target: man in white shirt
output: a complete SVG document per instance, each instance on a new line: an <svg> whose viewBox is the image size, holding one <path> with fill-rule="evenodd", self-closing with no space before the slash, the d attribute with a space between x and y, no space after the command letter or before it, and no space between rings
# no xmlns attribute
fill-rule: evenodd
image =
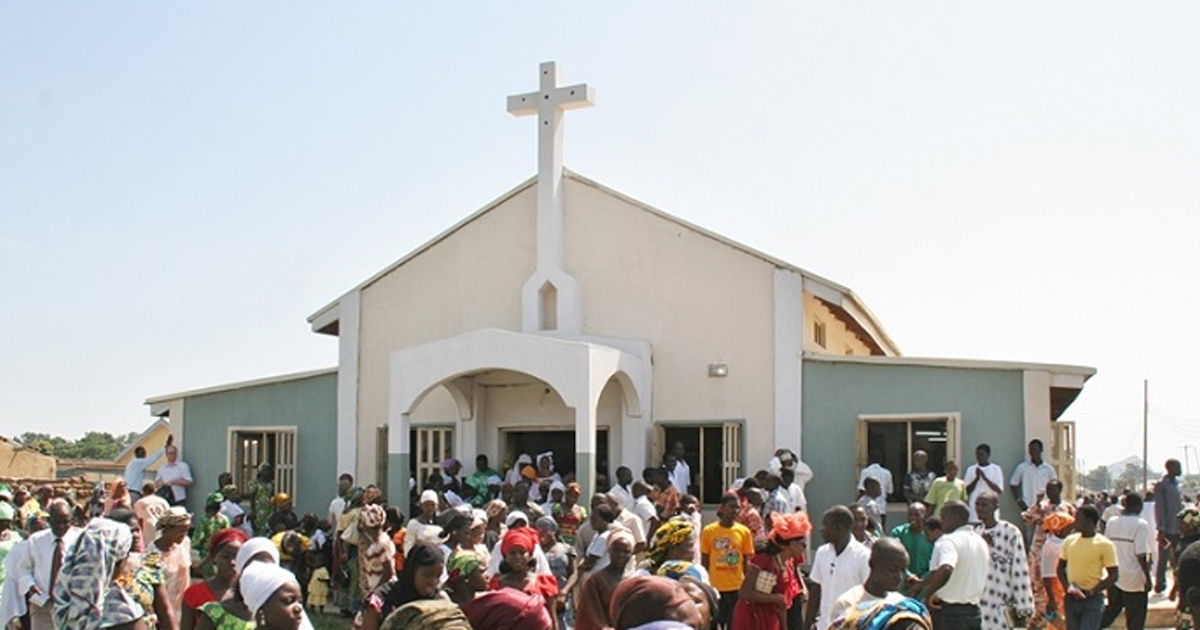
<svg viewBox="0 0 1200 630"><path fill-rule="evenodd" d="M997 464L990 462L991 450L990 445L985 443L976 447L976 463L969 466L962 479L967 483L969 517L970 523L978 523L980 519L976 511L975 504L979 495L986 491L990 491L998 496L1002 496L1004 488L1004 474L1002 468Z"/></svg>
<svg viewBox="0 0 1200 630"><path fill-rule="evenodd" d="M69 504L61 499L54 499L48 504L49 528L31 535L29 541L28 552L16 568L16 575L10 575L5 579L16 579L19 594L28 598L31 630L54 630L55 626L52 617L54 583L68 551L80 533L80 529L70 526L71 510Z"/></svg>
<svg viewBox="0 0 1200 630"><path fill-rule="evenodd" d="M145 481L145 469L151 464L156 461L164 454L165 450L173 444L174 437L171 433L167 438L165 446L148 455L143 446L137 446L134 450L134 456L124 469L123 478L126 484L133 503L142 497L142 488Z"/></svg>
<svg viewBox="0 0 1200 630"><path fill-rule="evenodd" d="M1036 505L1045 492L1046 484L1051 480L1057 478L1056 470L1043 460L1043 443L1038 439L1032 439L1028 445L1028 459L1017 465L1009 482L1013 494L1016 499L1021 512L1025 512L1031 505ZM1030 547L1034 526L1026 524L1024 529L1026 546Z"/></svg>
<svg viewBox="0 0 1200 630"><path fill-rule="evenodd" d="M853 515L846 506L836 506L826 511L822 520L821 535L825 543L818 548L811 566L811 578L813 583L804 617L810 625L815 622L817 630L826 630L832 622L831 616L834 604L839 597L866 581L870 572L870 550L852 537Z"/></svg>
<svg viewBox="0 0 1200 630"><path fill-rule="evenodd" d="M880 482L882 493L877 501L881 514L886 514L888 498L894 493L893 477L890 471L882 465L883 458L881 450L872 450L869 455L869 465L860 472L857 488L860 497L865 490L864 484L867 478L872 477Z"/></svg>
<svg viewBox="0 0 1200 630"><path fill-rule="evenodd" d="M794 511L807 511L807 501L804 489L805 485L814 478L813 471L807 464L796 459L791 467L784 467L781 471L781 477L791 496Z"/></svg>
<svg viewBox="0 0 1200 630"><path fill-rule="evenodd" d="M328 509L327 521L331 527L331 531L337 532L338 520L345 510L346 504L345 498L353 486L354 481L353 476L348 473L344 473L339 476L337 484L337 495L332 499Z"/></svg>
<svg viewBox="0 0 1200 630"><path fill-rule="evenodd" d="M1150 575L1150 555L1154 539L1149 524L1141 516L1144 504L1141 496L1135 492L1123 496L1124 508L1122 514L1109 520L1104 536L1114 543L1118 565L1118 578L1113 588L1109 589L1107 603L1102 616L1101 627L1105 628L1112 624L1124 609L1126 616L1126 629L1131 630L1143 630L1147 616L1148 592L1152 583Z"/></svg>
<svg viewBox="0 0 1200 630"><path fill-rule="evenodd" d="M632 533L634 540L634 553L642 553L647 547L647 542L641 518L631 511L622 508L614 495L610 493L598 495L605 497L608 505L616 515L614 523L618 524L627 529Z"/></svg>
<svg viewBox="0 0 1200 630"><path fill-rule="evenodd" d="M896 538L885 537L875 541L870 550L869 575L863 583L851 589L838 598L833 605L830 616L834 624L855 611L865 611L878 602L894 604L904 600L905 596L898 592L905 582L909 557L907 551Z"/></svg>
<svg viewBox="0 0 1200 630"><path fill-rule="evenodd" d="M691 477L691 472L690 467L685 459L686 449L684 445L681 441L677 441L673 444L671 453L674 457L675 462L673 469L670 470L672 483L679 492L681 496L689 494L689 488Z"/></svg>
<svg viewBox="0 0 1200 630"><path fill-rule="evenodd" d="M951 500L942 505L940 515L945 533L935 544L930 563L931 572L925 582L926 603L935 598L939 601L940 609L931 610L936 628L940 630L981 630L982 619L979 605L984 593L990 568L990 555L987 542L969 523L969 511L963 502Z"/></svg>
<svg viewBox="0 0 1200 630"><path fill-rule="evenodd" d="M608 493L611 497L615 499L622 509L627 510L631 510L635 499L632 494L632 489L631 485L633 482L632 472L627 466L619 466L615 472L616 478L616 482L610 489Z"/></svg>
<svg viewBox="0 0 1200 630"><path fill-rule="evenodd" d="M650 498L650 488L644 481L639 480L632 485L635 501L633 507L630 511L638 518L643 529L643 538L649 541L650 535L657 526L657 511Z"/></svg>
<svg viewBox="0 0 1200 630"><path fill-rule="evenodd" d="M173 444L165 448L167 463L158 470L155 483L159 487L169 487L173 498L172 505L183 505L186 501L188 487L193 481L189 466L184 462L178 460L178 448Z"/></svg>

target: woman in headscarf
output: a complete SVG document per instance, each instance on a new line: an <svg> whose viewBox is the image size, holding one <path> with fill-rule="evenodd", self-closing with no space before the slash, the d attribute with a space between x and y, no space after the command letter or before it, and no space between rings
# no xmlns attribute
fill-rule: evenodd
<svg viewBox="0 0 1200 630"><path fill-rule="evenodd" d="M434 489L425 489L419 497L420 513L413 517L409 522L406 528L407 532L405 538L405 554L418 542L437 543L442 534L442 528L436 521L437 513L440 502L440 497Z"/></svg>
<svg viewBox="0 0 1200 630"><path fill-rule="evenodd" d="M302 627L306 618L304 612L299 583L291 572L276 564L258 562L250 564L239 578L239 586L247 608L251 613L255 630L295 630Z"/></svg>
<svg viewBox="0 0 1200 630"><path fill-rule="evenodd" d="M562 503L554 503L551 508L551 514L558 525L559 537L566 544L573 545L576 538L576 532L583 523L587 522L588 512L584 507L578 504L582 491L581 486L577 483L572 482L566 486Z"/></svg>
<svg viewBox="0 0 1200 630"><path fill-rule="evenodd" d="M117 509L132 509L132 498L128 490L126 479L116 478L110 485L107 498L104 499L104 507L103 514L110 514Z"/></svg>
<svg viewBox="0 0 1200 630"><path fill-rule="evenodd" d="M365 506L360 513L358 527L360 538L359 547L360 551L359 560L360 586L363 593L370 593L394 577L394 564L395 548L390 537L382 530L387 515L380 505L370 504Z"/></svg>
<svg viewBox="0 0 1200 630"><path fill-rule="evenodd" d="M864 609L853 608L847 616L836 621L830 626L830 630L932 630L933 625L928 611L923 604L913 598L905 598L897 602L880 601Z"/></svg>
<svg viewBox="0 0 1200 630"><path fill-rule="evenodd" d="M254 481L250 485L249 491L250 499L250 520L256 536L271 536L269 521L272 511L271 503L275 496L274 471L270 463L264 462L258 467Z"/></svg>
<svg viewBox="0 0 1200 630"><path fill-rule="evenodd" d="M533 460L528 454L522 453L518 457L513 466L506 472L505 481L507 484L515 486L522 478L522 471L524 467L532 464Z"/></svg>
<svg viewBox="0 0 1200 630"><path fill-rule="evenodd" d="M772 519L772 527L763 550L750 559L746 574L738 593L739 599L734 608L732 626L771 630L782 630L788 627L788 611L794 599L803 594L803 583L798 580L795 564L803 560L806 539L811 530L811 524L804 512L777 513Z"/></svg>
<svg viewBox="0 0 1200 630"><path fill-rule="evenodd" d="M567 595L575 590L576 586L575 573L575 555L573 547L562 542L557 537L558 527L556 521L552 518L547 516L538 519L535 526L539 536L539 547L544 555L559 588L559 594L556 599L556 611L559 626L566 628L565 619L567 600Z"/></svg>
<svg viewBox="0 0 1200 630"><path fill-rule="evenodd" d="M531 594L511 589L503 589L480 594L462 607L474 630L551 630L553 623L541 596Z"/></svg>
<svg viewBox="0 0 1200 630"><path fill-rule="evenodd" d="M1074 517L1064 512L1055 512L1044 517L1042 521L1043 538L1040 558L1038 558L1041 589L1044 593L1042 621L1046 626L1062 630L1066 629L1065 616L1065 586L1061 584L1057 576L1057 566L1065 538L1073 533Z"/></svg>
<svg viewBox="0 0 1200 630"><path fill-rule="evenodd" d="M417 543L411 547L406 557L404 568L396 580L385 583L366 596L362 603L361 618L355 622L362 630L379 630L383 621L396 609L408 603L420 600L445 599L445 595L440 591L439 586L445 567L445 559L439 547L429 543Z"/></svg>
<svg viewBox="0 0 1200 630"><path fill-rule="evenodd" d="M460 608L452 603L441 600L427 600L409 603L397 609L384 621L381 630L474 630L468 619Z"/></svg>
<svg viewBox="0 0 1200 630"><path fill-rule="evenodd" d="M226 528L212 535L210 539L205 562L214 568L213 576L204 581L193 584L184 591L184 602L181 621L181 630L192 630L196 627L197 610L209 602L221 602L234 596L238 575L235 561L238 553L248 538L240 529Z"/></svg>
<svg viewBox="0 0 1200 630"><path fill-rule="evenodd" d="M473 600L478 593L487 590L488 585L484 573L485 564L483 558L477 552L469 550L458 550L451 555L446 565L447 576L445 586L451 600L457 604L463 605Z"/></svg>
<svg viewBox="0 0 1200 630"><path fill-rule="evenodd" d="M615 630L628 630L656 622L673 622L696 629L701 623L700 612L693 598L680 582L659 576L636 576L625 580L617 587L610 604L609 615ZM758 626L744 626L757 630ZM679 627L665 624L662 627Z"/></svg>
<svg viewBox="0 0 1200 630"><path fill-rule="evenodd" d="M666 521L656 530L650 547L647 552L647 565L645 569L648 574L678 579L688 573L707 584L710 578L703 566L694 563L696 540L696 532L693 521L684 516L677 516Z"/></svg>
<svg viewBox="0 0 1200 630"><path fill-rule="evenodd" d="M210 541L219 531L232 527L229 519L220 512L221 506L225 499L224 495L217 491L206 496L205 503L205 514L199 518L194 531L194 536L192 540L192 548L196 552L193 558L193 562L205 566L203 559L210 559Z"/></svg>
<svg viewBox="0 0 1200 630"><path fill-rule="evenodd" d="M1041 569L1042 548L1045 543L1047 531L1043 525L1044 520L1054 513L1065 514L1074 518L1075 509L1071 503L1062 500L1063 483L1059 480L1053 479L1046 484L1045 497L1021 514L1025 523L1034 528L1033 536L1029 551L1030 577L1034 595L1035 613L1028 623L1029 630L1041 630L1045 627L1048 598L1043 581L1044 576ZM1058 617L1061 623L1062 616Z"/></svg>
<svg viewBox="0 0 1200 630"><path fill-rule="evenodd" d="M250 565L255 563L276 564L279 559L278 550L271 540L263 537L254 537L243 542L233 558L233 571L238 577L231 589L229 596L220 601L214 601L201 605L196 616L196 630L254 630L254 616L241 591L240 577Z"/></svg>
<svg viewBox="0 0 1200 630"><path fill-rule="evenodd" d="M636 542L632 533L623 528L610 534L607 541L607 550L610 563L586 579L577 603L576 630L598 630L611 625L609 611L613 596L619 584L629 575L628 566Z"/></svg>
<svg viewBox="0 0 1200 630"><path fill-rule="evenodd" d="M179 627L183 601L183 593L190 584L191 551L187 541L188 531L191 525L191 515L181 507L173 507L157 520L158 538L149 545L134 576L138 591L152 593L153 607L158 619L159 628L175 629Z"/></svg>
<svg viewBox="0 0 1200 630"><path fill-rule="evenodd" d="M534 552L540 549L539 536L535 529L528 527L520 527L508 530L501 542L501 554L503 558L498 575L493 577L489 585L492 590L511 588L544 597L548 614L555 619L556 598L559 592L558 584L553 575L535 572Z"/></svg>
<svg viewBox="0 0 1200 630"><path fill-rule="evenodd" d="M119 628L123 630L148 630L152 627L145 620L146 611L116 581L123 562L128 557L133 540L132 532L127 525L105 518L91 520L63 560L53 591L53 616L56 627L74 630L99 630L103 628Z"/></svg>
<svg viewBox="0 0 1200 630"><path fill-rule="evenodd" d="M92 490L87 503L87 513L89 518L94 518L107 514L108 492L105 484L101 481L98 481L93 484Z"/></svg>

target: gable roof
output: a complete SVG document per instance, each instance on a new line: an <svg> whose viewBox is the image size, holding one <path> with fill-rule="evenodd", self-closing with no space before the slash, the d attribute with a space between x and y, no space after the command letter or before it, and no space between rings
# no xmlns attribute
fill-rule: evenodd
<svg viewBox="0 0 1200 630"><path fill-rule="evenodd" d="M134 440L121 451L113 460L118 461L131 452L139 446L144 446L146 440L161 426L167 426L169 429L169 423L165 417L159 417Z"/></svg>
<svg viewBox="0 0 1200 630"><path fill-rule="evenodd" d="M629 204L634 207L781 269L792 271L803 277L807 289L833 309L839 316L860 328L859 334L882 355L896 356L901 354L897 346L864 302L850 289L816 274L654 207L609 187L564 168L564 177ZM534 175L370 277L346 293L348 294L360 291L449 237L465 226L536 184L538 178ZM311 314L307 319L314 332L337 335L340 297Z"/></svg>

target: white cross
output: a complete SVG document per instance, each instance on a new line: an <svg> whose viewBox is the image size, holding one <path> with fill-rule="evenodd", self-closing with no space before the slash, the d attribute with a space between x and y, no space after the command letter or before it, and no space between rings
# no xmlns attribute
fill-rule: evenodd
<svg viewBox="0 0 1200 630"><path fill-rule="evenodd" d="M592 106L594 102L594 92L588 84L558 87L559 78L556 63L552 61L540 64L539 91L507 97L507 111L515 116L538 115L538 245L539 267L561 269L563 260L561 231L563 210L562 181L563 158L562 121L563 111Z"/></svg>

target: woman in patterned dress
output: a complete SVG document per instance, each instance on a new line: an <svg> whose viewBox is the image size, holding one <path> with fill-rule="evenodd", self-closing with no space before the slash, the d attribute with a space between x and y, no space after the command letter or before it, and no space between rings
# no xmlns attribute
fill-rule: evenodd
<svg viewBox="0 0 1200 630"><path fill-rule="evenodd" d="M1046 539L1046 533L1043 527L1043 521L1052 514L1061 513L1074 517L1074 506L1062 500L1063 483L1059 480L1055 479L1047 483L1044 497L1022 514L1023 520L1035 529L1028 557L1030 569L1035 611L1028 625L1029 630L1043 630L1047 624L1045 617L1048 599L1044 585L1041 567L1042 550Z"/></svg>
<svg viewBox="0 0 1200 630"><path fill-rule="evenodd" d="M363 593L371 593L383 584L391 580L395 573L394 565L395 547L391 539L382 529L386 516L384 509L376 504L365 505L359 515L358 531L360 535L359 554L360 586Z"/></svg>

